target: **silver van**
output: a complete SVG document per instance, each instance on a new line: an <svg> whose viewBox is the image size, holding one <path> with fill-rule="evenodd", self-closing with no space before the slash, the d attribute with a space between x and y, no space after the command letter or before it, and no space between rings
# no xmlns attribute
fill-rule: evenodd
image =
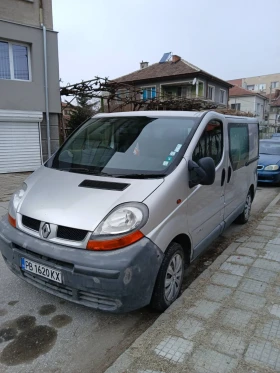
<svg viewBox="0 0 280 373"><path fill-rule="evenodd" d="M234 221L246 224L250 215L251 204L255 195L257 180L258 138L258 124L255 118L227 116L213 112L200 112L144 111L96 115L78 128L49 160L28 178L13 196L9 205L9 213L0 223L0 248L6 264L16 275L39 288L68 300L94 308L114 312L130 311L150 304L158 310L164 310L179 296L185 268L216 238Z"/></svg>

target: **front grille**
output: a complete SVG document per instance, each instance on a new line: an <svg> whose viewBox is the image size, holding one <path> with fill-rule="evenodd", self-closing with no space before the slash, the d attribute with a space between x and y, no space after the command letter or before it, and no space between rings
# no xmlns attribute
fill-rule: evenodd
<svg viewBox="0 0 280 373"><path fill-rule="evenodd" d="M121 306L121 302L117 300L97 294L93 292L86 292L81 290L73 289L65 285L52 282L39 276L23 271L23 276L25 277L26 281L44 290L67 299L96 309L100 309L108 311L115 311Z"/></svg>
<svg viewBox="0 0 280 373"><path fill-rule="evenodd" d="M36 261L36 259L38 259L44 261L46 265L49 263L63 267L68 268L71 270L73 270L74 266L73 264L66 262L58 260L42 255L39 254L24 248L16 244L13 244L13 247L17 249L21 254L27 254L32 258L30 259Z"/></svg>
<svg viewBox="0 0 280 373"><path fill-rule="evenodd" d="M120 304L120 301L91 292L87 292L79 290L78 294L79 300L83 302L82 303L98 309L107 310L116 310Z"/></svg>
<svg viewBox="0 0 280 373"><path fill-rule="evenodd" d="M63 239L74 241L83 241L87 235L88 231L69 227L62 226L58 226L57 231L57 237ZM22 215L22 223L25 227L34 231L39 232L41 221L36 219L34 219L24 215Z"/></svg>
<svg viewBox="0 0 280 373"><path fill-rule="evenodd" d="M276 180L276 177L273 175L258 175L258 180L265 180L272 181Z"/></svg>
<svg viewBox="0 0 280 373"><path fill-rule="evenodd" d="M46 292L49 289L54 292L59 293L65 296L72 297L73 292L71 288L66 286L65 285L52 282L49 282L48 280L28 272L24 271L23 272L23 276L27 278L30 282L37 284L40 288L46 288Z"/></svg>
<svg viewBox="0 0 280 373"><path fill-rule="evenodd" d="M35 231L39 232L39 228L40 228L41 221L34 219L24 215L22 215L22 224L26 227Z"/></svg>
<svg viewBox="0 0 280 373"><path fill-rule="evenodd" d="M57 236L58 238L70 240L75 241L83 241L85 238L88 232L89 231L84 230L71 228L63 226L58 226L57 232Z"/></svg>

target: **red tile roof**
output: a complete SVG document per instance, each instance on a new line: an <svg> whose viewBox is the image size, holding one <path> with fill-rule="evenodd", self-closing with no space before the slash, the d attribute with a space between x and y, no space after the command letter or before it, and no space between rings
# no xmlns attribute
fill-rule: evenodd
<svg viewBox="0 0 280 373"><path fill-rule="evenodd" d="M267 97L265 96L260 94L254 91L244 89L244 88L237 86L233 86L235 87L230 88L229 93L229 97L242 96L259 96L265 99Z"/></svg>
<svg viewBox="0 0 280 373"><path fill-rule="evenodd" d="M242 84L242 78L238 79L228 80L228 84L229 83L235 86L240 86L241 88Z"/></svg>
<svg viewBox="0 0 280 373"><path fill-rule="evenodd" d="M273 106L280 106L280 90L276 90L276 92L271 94L271 101L270 105ZM268 99L270 98L270 94L268 94L266 95Z"/></svg>
<svg viewBox="0 0 280 373"><path fill-rule="evenodd" d="M179 61L175 62L168 61L163 63L156 63L149 66L126 75L119 77L113 81L124 83L130 83L140 81L161 79L169 77L182 77L190 75L196 76L199 73L207 76L215 80L222 82L230 88L230 83L227 82L212 75L184 60L180 59Z"/></svg>

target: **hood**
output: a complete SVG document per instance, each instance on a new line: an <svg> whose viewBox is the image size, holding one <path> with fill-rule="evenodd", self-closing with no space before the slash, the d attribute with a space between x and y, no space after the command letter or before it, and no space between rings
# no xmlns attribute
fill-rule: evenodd
<svg viewBox="0 0 280 373"><path fill-rule="evenodd" d="M258 165L266 166L275 164L279 164L280 162L280 155L261 154L260 154L259 155Z"/></svg>
<svg viewBox="0 0 280 373"><path fill-rule="evenodd" d="M18 209L19 213L41 221L64 226L91 231L93 231L101 221L112 209L120 204L127 202L141 202L163 183L164 179L122 179L108 177L104 177L60 171L42 166L42 167L30 176L26 181L28 188ZM121 183L130 184L123 190L117 190L101 189L78 186L85 180L113 183Z"/></svg>

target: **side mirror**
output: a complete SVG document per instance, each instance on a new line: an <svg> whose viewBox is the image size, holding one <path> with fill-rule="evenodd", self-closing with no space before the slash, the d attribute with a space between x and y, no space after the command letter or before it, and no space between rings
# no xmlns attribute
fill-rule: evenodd
<svg viewBox="0 0 280 373"><path fill-rule="evenodd" d="M204 185L211 185L214 183L215 179L215 164L213 159L209 157L206 157L199 160L198 163L194 162L195 161L190 160L188 164L188 168L190 172L190 179L189 184L190 188L191 188L199 184Z"/></svg>

